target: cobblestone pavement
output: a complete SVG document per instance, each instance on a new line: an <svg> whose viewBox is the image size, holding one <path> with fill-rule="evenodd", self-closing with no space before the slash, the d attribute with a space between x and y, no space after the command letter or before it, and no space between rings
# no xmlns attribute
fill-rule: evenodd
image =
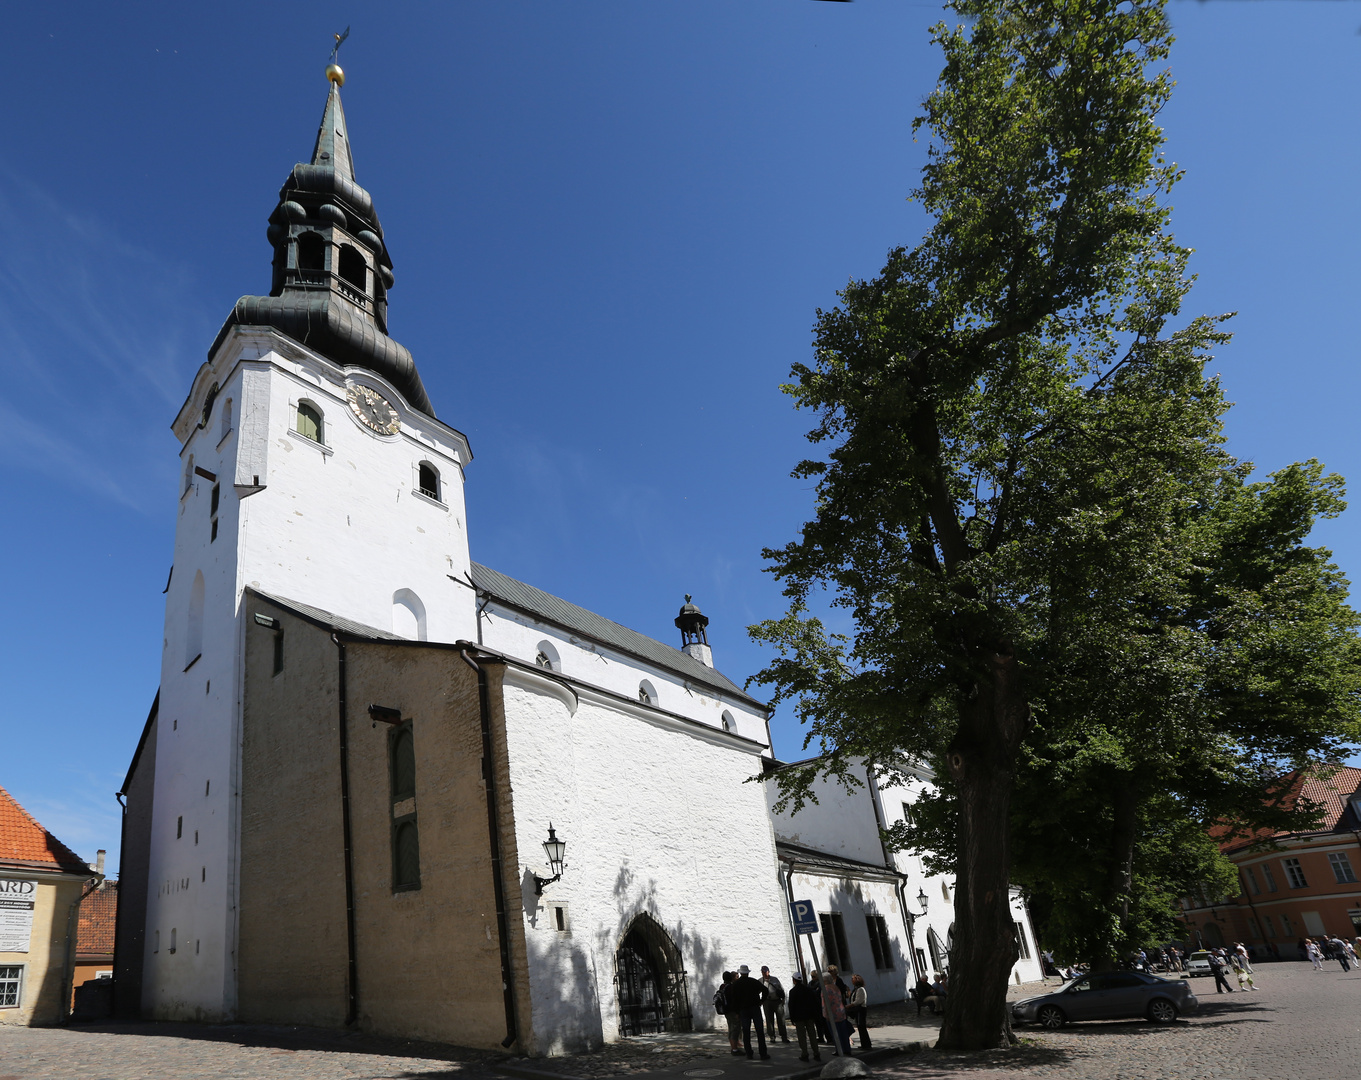
<svg viewBox="0 0 1361 1080"><path fill-rule="evenodd" d="M0 1080L475 1080L507 1080L499 1065L525 1079L628 1076L638 1080L698 1072L709 1080L742 1080L743 1073L774 1080L807 1068L797 1061L797 1045L774 1045L770 1064L729 1058L725 1037L704 1033L629 1039L596 1052L566 1058L529 1060L441 1045L314 1029L260 1025L123 1024L44 1029L0 1027ZM1361 971L1344 974L1334 965L1316 973L1308 963L1261 964L1258 992L1216 997L1210 979L1192 980L1203 1005L1198 1014L1165 1029L1137 1021L1075 1024L1055 1033L1023 1029L1021 1047L976 1056L927 1052L874 1065L886 1080L1337 1080L1353 1080L1361 1054ZM875 1009L870 1032L878 1045L934 1036L935 1022L895 1005ZM1011 989L1011 998L1044 990L1036 984Z"/></svg>
<svg viewBox="0 0 1361 1080"><path fill-rule="evenodd" d="M1071 1025L1052 1033L1028 1028L1017 1029L1024 1043L1013 1050L976 1055L957 1055L930 1051L882 1065L875 1073L886 1080L1186 1080L1352 1080L1361 1068L1361 971L1342 972L1335 962L1316 972L1307 961L1258 964L1258 991L1216 995L1211 978L1190 980L1202 1005L1196 1014L1165 1028L1139 1022L1111 1021Z"/></svg>

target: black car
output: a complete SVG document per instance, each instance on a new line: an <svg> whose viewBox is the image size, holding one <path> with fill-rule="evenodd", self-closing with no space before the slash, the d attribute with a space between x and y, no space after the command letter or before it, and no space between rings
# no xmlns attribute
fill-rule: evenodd
<svg viewBox="0 0 1361 1080"><path fill-rule="evenodd" d="M1013 1023L1035 1022L1046 1028L1055 1029L1070 1021L1143 1017L1158 1023L1171 1023L1180 1013L1194 1011L1199 1002L1185 979L1167 979L1135 972L1112 972L1083 975L1055 992L1015 1002L1012 1007Z"/></svg>

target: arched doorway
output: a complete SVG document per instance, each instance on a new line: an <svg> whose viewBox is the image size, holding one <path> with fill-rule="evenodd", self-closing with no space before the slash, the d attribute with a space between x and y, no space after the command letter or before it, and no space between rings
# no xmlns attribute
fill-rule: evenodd
<svg viewBox="0 0 1361 1080"><path fill-rule="evenodd" d="M1220 927L1218 923L1212 920L1207 920L1202 928L1202 934L1205 944L1211 947L1218 948L1224 946L1224 938Z"/></svg>
<svg viewBox="0 0 1361 1080"><path fill-rule="evenodd" d="M668 934L653 917L645 913L636 917L625 933L616 954L616 983L621 1035L628 1036L667 1031L691 1031L691 1021L686 975L679 951Z"/></svg>

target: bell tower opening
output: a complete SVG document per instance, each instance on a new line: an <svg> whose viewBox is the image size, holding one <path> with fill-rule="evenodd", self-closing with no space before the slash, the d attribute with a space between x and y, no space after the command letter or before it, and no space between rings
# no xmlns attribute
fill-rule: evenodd
<svg viewBox="0 0 1361 1080"><path fill-rule="evenodd" d="M365 258L357 249L350 245L343 245L339 252L339 274L343 281L349 284L362 293L367 294L368 290L367 278L368 268Z"/></svg>

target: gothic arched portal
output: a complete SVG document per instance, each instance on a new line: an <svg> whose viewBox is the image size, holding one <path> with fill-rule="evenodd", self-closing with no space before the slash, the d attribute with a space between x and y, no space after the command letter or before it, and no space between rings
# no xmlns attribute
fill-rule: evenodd
<svg viewBox="0 0 1361 1080"><path fill-rule="evenodd" d="M691 1031L691 1019L686 975L680 951L662 926L648 913L637 915L624 934L616 954L616 984L621 1036L629 1036L667 1031Z"/></svg>

